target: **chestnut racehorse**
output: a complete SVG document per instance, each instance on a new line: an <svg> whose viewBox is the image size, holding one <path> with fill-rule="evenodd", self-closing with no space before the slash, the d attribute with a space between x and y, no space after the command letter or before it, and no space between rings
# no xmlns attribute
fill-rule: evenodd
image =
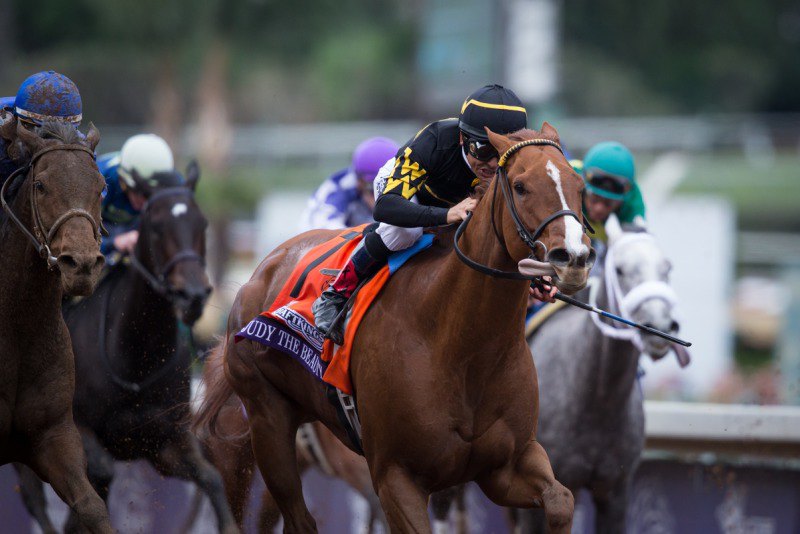
<svg viewBox="0 0 800 534"><path fill-rule="evenodd" d="M594 255L582 230L581 197L583 182L563 156L555 129L545 123L541 132L524 130L508 136L488 132L490 141L500 154L498 173L475 210L471 226L460 226L460 256L452 252L454 247L438 245L416 256L397 272L365 316L354 341L350 370L363 430L363 447L375 488L393 532L430 532L427 505L430 493L473 479L497 505L523 507L543 506L552 532L570 532L573 508L572 494L555 479L545 451L536 440L539 386L522 327L530 283L522 276L553 274L560 291L571 294L585 286ZM248 340L234 344L234 335L255 316L271 305L300 258L311 248L335 236L335 231L312 231L289 240L270 254L240 291L230 312L223 354L225 380L210 384L199 422L214 431L213 415L235 389L247 412L253 448L260 471L284 518L286 532L312 532L317 527L304 502L296 459L295 436L299 424L318 418L347 444L348 437L326 395L324 386L292 359L279 352Z"/></svg>
<svg viewBox="0 0 800 534"><path fill-rule="evenodd" d="M51 122L31 132L11 117L3 125L0 134L9 144L9 155L26 156L31 163L8 178L2 188L4 214L0 216L0 396L0 463L17 462L30 466L42 480L49 482L57 493L72 509L85 528L92 532L112 532L105 505L87 480L86 461L80 437L73 420L72 401L75 385L75 367L69 332L61 314L62 295L88 295L93 291L104 262L99 250L101 197L105 184L94 161L94 152L100 134L92 125L85 140L72 125Z"/></svg>

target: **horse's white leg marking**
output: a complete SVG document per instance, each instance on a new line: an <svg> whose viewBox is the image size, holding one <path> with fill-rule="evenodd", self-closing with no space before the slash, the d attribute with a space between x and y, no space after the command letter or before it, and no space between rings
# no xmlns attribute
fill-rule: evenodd
<svg viewBox="0 0 800 534"><path fill-rule="evenodd" d="M576 257L586 253L588 247L582 243L583 229L580 223L570 216L561 217L565 224L565 244L568 252ZM562 209L567 210L569 209L564 196L559 169L549 159L546 165L546 172L555 183L556 189L562 204Z"/></svg>

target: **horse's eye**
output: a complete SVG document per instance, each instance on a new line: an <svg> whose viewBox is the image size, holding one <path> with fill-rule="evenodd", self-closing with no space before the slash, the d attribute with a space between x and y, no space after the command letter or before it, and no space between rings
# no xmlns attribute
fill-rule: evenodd
<svg viewBox="0 0 800 534"><path fill-rule="evenodd" d="M40 181L35 181L34 183L34 187L35 187L37 191L42 192L45 190L44 184Z"/></svg>
<svg viewBox="0 0 800 534"><path fill-rule="evenodd" d="M520 195L525 195L527 192L524 184L523 183L518 181L519 182L515 182L513 187L514 187L515 192Z"/></svg>
<svg viewBox="0 0 800 534"><path fill-rule="evenodd" d="M624 276L623 275L623 269L619 267L616 267L616 273L618 277Z"/></svg>

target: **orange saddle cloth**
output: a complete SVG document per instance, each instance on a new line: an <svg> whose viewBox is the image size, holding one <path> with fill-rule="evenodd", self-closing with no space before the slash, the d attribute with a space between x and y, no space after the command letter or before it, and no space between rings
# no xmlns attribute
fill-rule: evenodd
<svg viewBox="0 0 800 534"><path fill-rule="evenodd" d="M344 342L342 346L336 346L330 339L325 339L315 326L312 305L344 266L355 248L363 238L363 231L368 225L344 230L334 238L311 249L298 263L279 294L268 310L263 312L237 334L236 341L247 338L278 349L295 358L319 379L352 396L353 390L349 369L352 344L359 325L369 307L394 272L411 257L432 244L434 235L426 234L411 248L392 254L388 263L359 290L346 319Z"/></svg>

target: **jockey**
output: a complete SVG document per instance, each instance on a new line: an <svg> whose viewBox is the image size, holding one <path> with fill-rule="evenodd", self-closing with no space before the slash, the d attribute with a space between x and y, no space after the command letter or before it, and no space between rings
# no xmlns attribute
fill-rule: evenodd
<svg viewBox="0 0 800 534"><path fill-rule="evenodd" d="M632 225L642 228L646 227L644 200L635 178L635 170L634 159L630 151L622 144L615 142L602 142L593 146L587 153L583 162L573 160L571 162L576 171L583 176L586 184L586 195L584 201L584 208L590 222L596 231L595 240L606 241L604 225L611 213L615 213L622 224Z"/></svg>
<svg viewBox="0 0 800 534"><path fill-rule="evenodd" d="M22 83L15 97L1 97L0 102L4 119L9 120L10 116L15 117L22 125L31 128L41 125L43 121L58 121L69 122L77 128L82 120L82 102L77 86L67 77L53 71L43 71L30 76ZM13 140L0 137L0 185L19 167L26 165L28 161L17 155L9 154L8 149Z"/></svg>
<svg viewBox="0 0 800 534"><path fill-rule="evenodd" d="M423 228L461 222L478 202L469 196L477 185L490 181L495 175L498 165L498 154L488 140L485 127L497 133L507 134L526 127L527 115L523 104L511 90L498 85L487 85L472 93L463 103L459 118L446 119L430 123L397 151L396 156L382 167L375 180L374 189L377 198L373 218L381 223L377 229L367 233L337 277L312 306L317 327L323 334L341 344L343 337L342 322L335 320L358 284L379 270L386 262L390 253L411 247L423 233Z"/></svg>
<svg viewBox="0 0 800 534"><path fill-rule="evenodd" d="M102 218L109 235L104 237L101 246L101 250L109 265L113 265L122 255L132 253L138 239L138 217L146 202L146 198L137 185L135 178L149 180L164 172L170 173L174 171L173 153L165 140L155 134L140 134L127 139L120 151L101 155L97 160L98 166L106 181L107 191L102 203Z"/></svg>
<svg viewBox="0 0 800 534"><path fill-rule="evenodd" d="M376 201L373 192L373 181L380 168L390 159L394 157L399 147L394 141L384 137L373 137L365 140L357 146L353 154L350 166L335 173L323 182L310 199L306 209L301 217L300 232L317 228L332 229L340 229L355 226L373 221L373 209Z"/></svg>

